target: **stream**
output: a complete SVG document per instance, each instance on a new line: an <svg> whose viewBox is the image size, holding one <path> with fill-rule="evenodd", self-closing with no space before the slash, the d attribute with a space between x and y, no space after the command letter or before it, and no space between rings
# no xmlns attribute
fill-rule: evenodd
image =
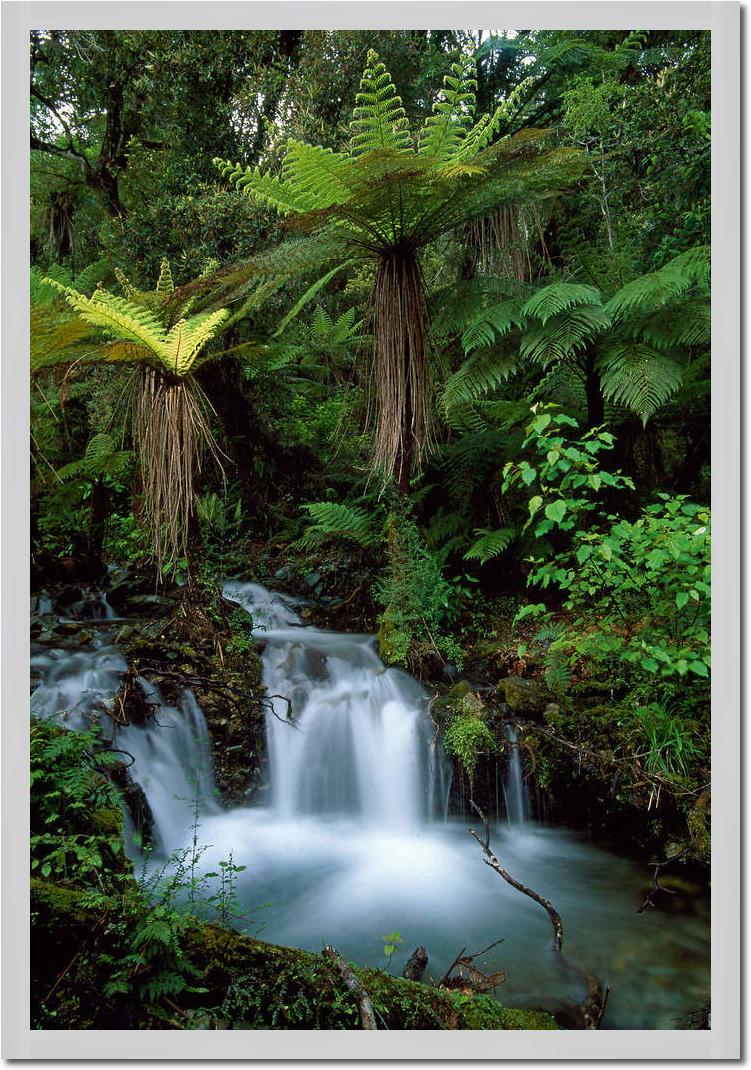
<svg viewBox="0 0 751 1070"><path fill-rule="evenodd" d="M425 692L407 673L383 667L372 636L328 632L302 623L294 599L250 583L227 582L224 597L249 611L262 650L263 678L271 704L267 717L268 785L263 804L227 810L220 805L213 781L208 732L200 706L188 688L171 707L152 682L141 682L156 715L147 726L113 727L108 715L128 665L116 646L114 614L101 593L70 609L65 619L84 619L88 633L84 645L33 646L31 713L77 729L99 718L117 745L136 757L130 774L144 791L154 817L156 854L161 857L190 843L195 810L200 814L199 842L208 846L200 864L211 870L231 852L235 864L247 867L238 877L238 897L249 914L248 930L264 939L317 951L332 942L348 959L400 972L412 949L422 944L430 954L426 977L439 978L463 947L472 953L501 938L502 942L477 961L484 973L506 972L496 995L506 1006L557 1008L584 995L551 948L551 923L541 907L509 887L487 866L464 821L448 813L451 768L436 745ZM652 875L648 867L600 848L573 832L534 823L512 727L508 724L509 754L491 846L509 872L552 901L564 920L566 957L598 976L611 989L602 1029L675 1029L679 1017L704 1005L709 995L710 940L708 895L692 887L681 912L638 911ZM396 930L404 941L387 965L383 936Z"/></svg>

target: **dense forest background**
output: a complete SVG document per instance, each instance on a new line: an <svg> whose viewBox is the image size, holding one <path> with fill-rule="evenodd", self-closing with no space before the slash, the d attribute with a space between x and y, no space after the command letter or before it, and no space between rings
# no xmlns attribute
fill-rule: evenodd
<svg viewBox="0 0 751 1070"><path fill-rule="evenodd" d="M38 31L31 37L31 348L32 588L94 584L124 568L134 592L175 592L207 620L218 577L239 576L308 596L329 626L377 632L381 657L444 692L444 744L470 788L501 743L473 688L492 692L516 715L540 721L525 744L552 811L629 844L704 866L709 860L710 34L691 31L290 32ZM222 611L211 618L240 659L251 649L242 625Z"/></svg>

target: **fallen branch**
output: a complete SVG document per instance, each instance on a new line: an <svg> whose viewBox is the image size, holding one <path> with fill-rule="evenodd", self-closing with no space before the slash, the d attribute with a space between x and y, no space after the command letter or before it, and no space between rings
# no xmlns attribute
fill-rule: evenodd
<svg viewBox="0 0 751 1070"><path fill-rule="evenodd" d="M652 880L652 888L646 892L643 902L637 913L642 913L648 908L654 908L657 896L661 893L675 895L675 890L664 887L659 881L659 875L662 869L681 858L687 852L685 848L672 857L661 862L651 863L654 868Z"/></svg>
<svg viewBox="0 0 751 1070"><path fill-rule="evenodd" d="M482 840L473 829L469 829L470 834L478 843L486 856L485 862L509 884L542 906L548 914L553 930L553 950L569 971L585 984L587 994L582 1002L570 1005L570 1009L580 1028L589 1029L598 1029L604 1013L610 990L605 986L592 974L583 970L563 956L563 926L562 919L549 900L514 878L502 865L490 848L490 827L486 816L471 798L470 804L482 821L485 834ZM459 957L450 969L462 958Z"/></svg>
<svg viewBox="0 0 751 1070"><path fill-rule="evenodd" d="M488 821L484 814L474 801L470 799L470 804L483 822L484 830L484 839L480 838L473 829L469 830L470 834L478 843L486 856L485 862L492 868L510 885L542 906L548 914L553 928L553 949L557 952L561 951L563 943L563 924L560 916L553 906L551 902L532 889L524 885L510 874L502 865L495 854L490 850L490 829Z"/></svg>
<svg viewBox="0 0 751 1070"><path fill-rule="evenodd" d="M481 950L471 954L465 954L466 948L461 950L439 982L439 987L454 988L467 988L476 993L480 994L492 991L507 979L504 971L487 974L475 965L475 960L503 942L504 938L500 938ZM457 976L452 976L454 968L458 968L459 972ZM466 976L462 970L468 971Z"/></svg>
<svg viewBox="0 0 751 1070"><path fill-rule="evenodd" d="M358 1004L362 1028L369 1030L378 1030L374 1008L370 998L350 966L333 946L328 945L323 948L322 955L334 965L341 977L346 987L354 996Z"/></svg>
<svg viewBox="0 0 751 1070"><path fill-rule="evenodd" d="M415 949L410 956L402 972L402 978L416 982L420 982L428 963L428 955L426 949L421 946Z"/></svg>

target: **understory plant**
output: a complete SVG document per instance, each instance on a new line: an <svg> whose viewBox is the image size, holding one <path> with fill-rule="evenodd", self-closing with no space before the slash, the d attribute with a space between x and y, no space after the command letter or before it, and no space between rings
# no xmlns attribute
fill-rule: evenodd
<svg viewBox="0 0 751 1070"><path fill-rule="evenodd" d="M193 373L207 358L206 347L230 318L226 309L191 314L192 302L175 300L170 265L165 259L154 291L138 291L120 271L116 273L125 296L117 296L99 287L90 296L51 277L44 281L60 293L75 314L75 321L93 330L87 360L132 364L137 371L131 392L131 420L141 485L141 514L158 567L187 558L188 538L195 516L194 484L205 452L219 464L219 452L210 426L211 408ZM70 363L68 348L61 349L58 363Z"/></svg>
<svg viewBox="0 0 751 1070"><path fill-rule="evenodd" d="M683 496L661 493L632 520L603 510L603 494L610 489L629 488L627 477L600 469L597 454L612 447L612 436L596 429L577 441L565 435L576 424L563 414L548 411L534 416L527 439L533 458L507 466L505 489L520 482L536 493L528 499L529 521L538 537L563 537L557 552L530 559L529 585L543 590L553 586L563 599L561 615L540 603L526 605L516 619L537 618L542 626L536 638L544 644L549 683L565 691L575 674L612 679L614 689L628 696L648 743L652 762L667 772L684 772L698 753L691 741L692 723L707 716L710 667L710 509Z"/></svg>

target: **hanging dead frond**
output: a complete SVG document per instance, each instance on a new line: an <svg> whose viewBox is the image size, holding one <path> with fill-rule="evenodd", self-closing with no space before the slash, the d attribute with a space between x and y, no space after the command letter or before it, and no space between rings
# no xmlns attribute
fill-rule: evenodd
<svg viewBox="0 0 751 1070"><path fill-rule="evenodd" d="M193 523L195 504L194 486L206 454L214 461L223 476L219 450L209 423L210 403L193 377L177 380L167 378L154 368L142 368L133 402L133 437L140 463L141 489L141 519L148 532L153 555L160 571L166 564L175 567L178 561L187 557L189 535Z"/></svg>

